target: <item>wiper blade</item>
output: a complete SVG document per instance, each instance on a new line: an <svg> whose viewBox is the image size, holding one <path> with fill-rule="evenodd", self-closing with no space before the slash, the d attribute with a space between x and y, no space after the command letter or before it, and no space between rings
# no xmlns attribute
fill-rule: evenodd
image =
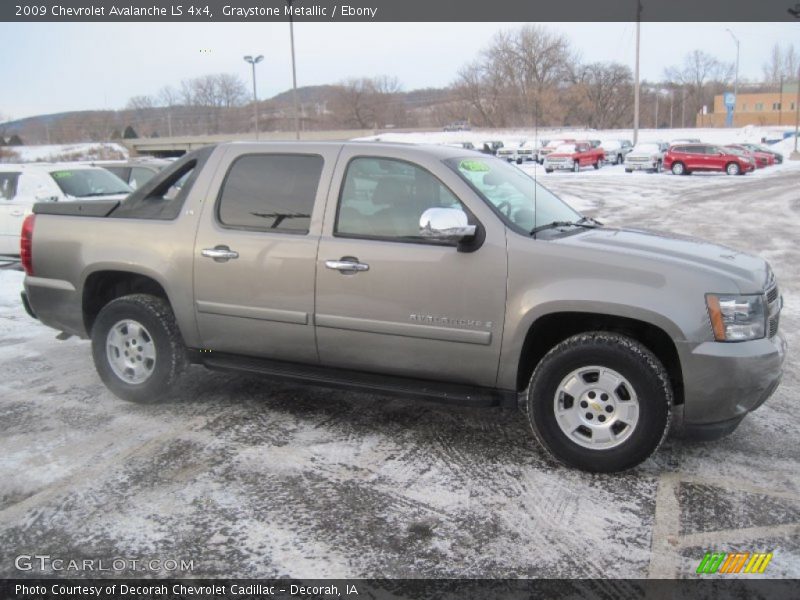
<svg viewBox="0 0 800 600"><path fill-rule="evenodd" d="M598 226L589 222L588 218L584 217L578 221L555 221L536 227L530 231L530 235L534 237L541 231L562 227L567 227L571 226L574 227L595 228Z"/></svg>

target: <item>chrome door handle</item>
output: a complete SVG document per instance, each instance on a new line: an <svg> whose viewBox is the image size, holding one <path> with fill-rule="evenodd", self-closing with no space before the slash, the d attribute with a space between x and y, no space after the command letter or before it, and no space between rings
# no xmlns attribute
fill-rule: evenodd
<svg viewBox="0 0 800 600"><path fill-rule="evenodd" d="M360 263L356 260L326 260L325 264L326 268L338 271L344 273L352 273L368 271L369 269L369 264Z"/></svg>
<svg viewBox="0 0 800 600"><path fill-rule="evenodd" d="M231 250L228 246L220 245L213 248L206 248L201 251L202 256L214 259L215 261L222 262L226 261L230 259L235 259L239 257L238 252Z"/></svg>

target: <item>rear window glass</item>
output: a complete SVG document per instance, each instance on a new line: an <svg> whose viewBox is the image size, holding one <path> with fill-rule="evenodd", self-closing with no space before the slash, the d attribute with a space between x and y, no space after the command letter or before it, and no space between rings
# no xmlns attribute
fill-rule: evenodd
<svg viewBox="0 0 800 600"><path fill-rule="evenodd" d="M307 234L324 160L318 155L288 155L254 154L243 156L235 160L226 177L220 196L218 207L218 218L222 224L230 227L261 231L284 231Z"/></svg>
<svg viewBox="0 0 800 600"><path fill-rule="evenodd" d="M19 173L3 172L0 175L0 199L7 200L13 199L16 195L19 176Z"/></svg>

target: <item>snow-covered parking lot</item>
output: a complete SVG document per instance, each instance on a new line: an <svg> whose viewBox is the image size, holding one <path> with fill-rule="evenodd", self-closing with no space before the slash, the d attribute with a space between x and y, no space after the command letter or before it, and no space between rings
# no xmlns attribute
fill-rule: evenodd
<svg viewBox="0 0 800 600"><path fill-rule="evenodd" d="M121 402L103 387L92 366L88 341L56 341L55 333L27 317L19 303L20 271L0 270L0 540L0 575L25 576L14 568L15 555L39 554L78 559L126 557L194 560L194 571L169 575L263 577L690 577L706 550L774 552L766 576L800 578L800 368L795 357L800 340L800 161L745 176L625 174L619 166L576 174L536 174L546 185L587 213L610 225L634 225L699 236L761 255L771 262L786 300L780 326L791 347L783 383L775 395L728 438L708 444L671 439L645 465L622 475L591 475L553 465L537 447L520 415L514 410L470 409L300 386L192 368L175 403L144 407ZM132 576L164 574L121 571Z"/></svg>

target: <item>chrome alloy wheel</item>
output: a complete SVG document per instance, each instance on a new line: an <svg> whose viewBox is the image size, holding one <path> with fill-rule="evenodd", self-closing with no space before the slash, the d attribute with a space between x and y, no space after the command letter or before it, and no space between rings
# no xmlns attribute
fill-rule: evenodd
<svg viewBox="0 0 800 600"><path fill-rule="evenodd" d="M639 418L639 404L635 390L628 380L613 369L599 366L586 366L571 372L562 380L557 389L554 400L554 409L556 420L563 433L572 441L583 447L595 450L603 450L615 448L625 442L636 428Z"/></svg>
<svg viewBox="0 0 800 600"><path fill-rule="evenodd" d="M118 322L109 330L106 341L106 351L108 363L115 375L125 382L131 384L140 384L144 382L152 375L156 362L156 348L152 336L142 324L132 319L125 319Z"/></svg>

